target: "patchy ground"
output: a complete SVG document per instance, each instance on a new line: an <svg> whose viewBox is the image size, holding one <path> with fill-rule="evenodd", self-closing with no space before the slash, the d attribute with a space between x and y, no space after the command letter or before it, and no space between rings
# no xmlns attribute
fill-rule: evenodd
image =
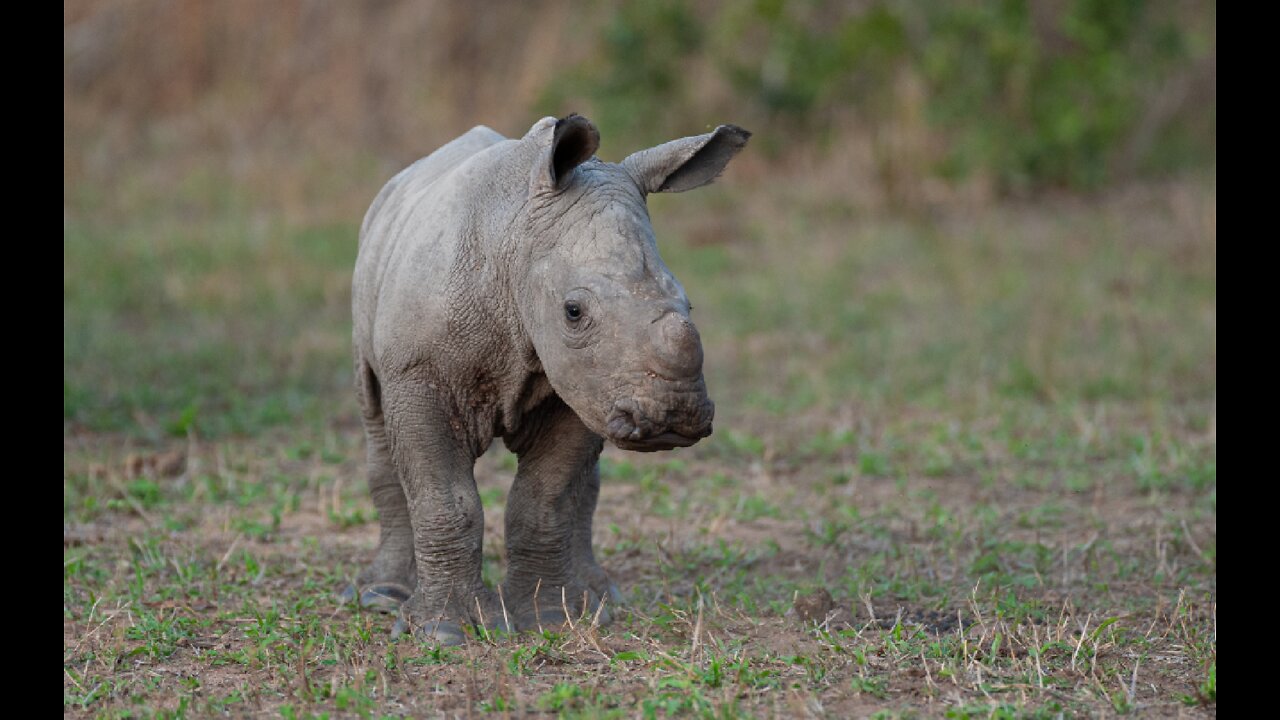
<svg viewBox="0 0 1280 720"><path fill-rule="evenodd" d="M912 219L861 217L836 199L763 188L693 200L655 198L654 218L665 258L690 292L706 345L708 384L719 408L715 436L686 451L643 456L607 449L595 539L602 561L629 596L610 627L577 624L513 637L475 637L466 647L442 650L387 636L393 618L337 605L334 594L373 554L378 524L363 488L363 442L346 379L351 226L276 228L221 214L181 228L160 216L119 226L69 215L64 235L64 715L75 717L285 716L374 717L544 713L574 716L1035 717L1124 715L1216 716L1216 247L1214 186L1194 183L1134 191L1107 202L1070 201ZM515 459L496 445L476 468L486 512L485 578L496 583L503 575L502 510Z"/></svg>
<svg viewBox="0 0 1280 720"><path fill-rule="evenodd" d="M441 651L386 637L392 618L337 605L332 595L372 553L378 534L358 485L359 436L350 428L298 444L272 440L176 443L169 456L186 458L181 468L132 460L98 437L68 439L67 456L100 458L84 466L82 502L101 497L106 508L91 520L64 525L64 703L69 714L229 713L448 714L530 709L625 716L652 713L865 716L875 712L973 715L1146 710L1166 714L1213 711L1216 665L1215 516L1210 498L1192 488L1127 488L1098 460L1093 478L1068 480L1035 459L993 462L1026 480L1007 483L968 472L897 476L865 472L850 452L812 448L794 459L730 448L718 457L660 459L610 452L596 534L606 565L629 591L630 605L612 626L597 629L586 617L573 628L511 638L476 638L469 647ZM487 506L486 571L492 581L502 577L501 510L512 458L494 451L483 459L478 477Z"/></svg>

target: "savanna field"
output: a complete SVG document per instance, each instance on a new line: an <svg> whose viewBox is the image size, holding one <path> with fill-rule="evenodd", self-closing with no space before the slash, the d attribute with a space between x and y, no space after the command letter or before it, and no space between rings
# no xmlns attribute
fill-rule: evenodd
<svg viewBox="0 0 1280 720"><path fill-rule="evenodd" d="M1216 171L1211 164L1084 189L866 197L867 178L809 148L788 164L784 126L719 115L758 131L738 163L710 188L648 199L661 254L687 291L704 345L706 382L717 407L714 435L689 449L645 455L605 448L595 534L597 556L627 597L606 627L587 617L543 632L469 637L465 646L443 649L388 634L395 618L339 604L336 595L373 556L379 524L365 485L363 432L351 383L350 284L361 215L383 182L407 163L478 121L517 135L547 111L501 108L483 94L417 138L389 141L367 127L356 137L393 151L325 155L324 125L302 126L306 152L247 154L234 148L280 131L268 123L221 134L208 129L239 113L244 87L214 85L206 101L155 99L164 123L112 115L88 100L107 75L81 87L74 61L66 69L64 221L64 717L213 717L866 717L889 718L1216 717ZM475 468L486 515L484 576L492 586L504 577L503 509L516 461L497 441ZM599 118L605 161L645 146ZM92 23L68 11L67 48ZM664 118L680 135L707 131ZM595 96L570 109L591 113Z"/></svg>

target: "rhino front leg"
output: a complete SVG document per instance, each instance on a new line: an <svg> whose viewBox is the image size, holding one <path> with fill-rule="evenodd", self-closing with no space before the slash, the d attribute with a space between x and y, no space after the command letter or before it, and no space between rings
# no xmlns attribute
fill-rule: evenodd
<svg viewBox="0 0 1280 720"><path fill-rule="evenodd" d="M572 615L595 611L602 595L608 595L611 584L591 553L590 521L599 487L597 463L603 442L599 436L591 432L559 398L551 398L526 424L535 429L507 440L509 447L518 455L519 465L506 508L506 539L508 570L503 596L519 630L563 624L566 610Z"/></svg>
<svg viewBox="0 0 1280 720"><path fill-rule="evenodd" d="M390 455L402 485L412 532L412 543L417 580L413 594L400 606L400 617L393 632L411 631L422 639L449 646L464 642L463 628L466 624L508 630L496 595L484 585L481 576L484 515L472 471L476 454L455 423L450 422L446 408L452 405L427 390L429 383L412 378L384 382L384 409Z"/></svg>
<svg viewBox="0 0 1280 720"><path fill-rule="evenodd" d="M607 598L609 605L616 607L621 605L624 601L621 591L595 559L592 540L593 530L593 519L598 499L600 484L598 455L598 449L588 472L584 475L581 490L577 497L576 516L572 546L575 564L579 575L596 595L602 598Z"/></svg>

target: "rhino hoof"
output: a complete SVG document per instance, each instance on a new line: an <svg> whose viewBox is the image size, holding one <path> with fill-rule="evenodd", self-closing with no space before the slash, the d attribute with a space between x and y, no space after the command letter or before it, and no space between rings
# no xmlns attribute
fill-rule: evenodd
<svg viewBox="0 0 1280 720"><path fill-rule="evenodd" d="M359 605L363 608L385 613L393 613L398 611L401 604L410 597L411 591L403 586L395 583L375 583L364 587L359 593ZM345 604L355 602L356 590L355 585L348 585L339 595L340 600Z"/></svg>
<svg viewBox="0 0 1280 720"><path fill-rule="evenodd" d="M413 634L419 641L439 646L456 646L464 644L466 640L464 626L458 623L449 620L439 619L430 621L414 629ZM410 632L410 624L401 616L396 619L391 630L391 635L396 636ZM500 619L487 627L490 632L505 633L512 634L513 630L504 620Z"/></svg>
<svg viewBox="0 0 1280 720"><path fill-rule="evenodd" d="M465 632L460 624L447 620L432 620L414 629L413 634L416 639L422 642L443 647L463 645L465 641ZM391 631L392 635L408 634L410 625L401 617L396 620Z"/></svg>
<svg viewBox="0 0 1280 720"><path fill-rule="evenodd" d="M598 613L599 611L598 620L600 625L607 625L613 623L613 618L611 613L607 606L603 608L599 608ZM589 616L590 619L594 619L597 615L593 610Z"/></svg>
<svg viewBox="0 0 1280 720"><path fill-rule="evenodd" d="M560 631L579 624L592 624L596 619L601 626L610 624L613 620L610 608L612 602L603 602L593 593L587 604L580 612L576 612L570 617L566 617L563 609L558 607L542 608L536 614L530 609L515 619L516 627L522 631Z"/></svg>
<svg viewBox="0 0 1280 720"><path fill-rule="evenodd" d="M611 585L605 597L599 597L593 592L590 598L590 602L583 610L581 620L589 622L597 619L599 625L607 625L613 623L613 616L612 609L620 604L621 595L615 586Z"/></svg>

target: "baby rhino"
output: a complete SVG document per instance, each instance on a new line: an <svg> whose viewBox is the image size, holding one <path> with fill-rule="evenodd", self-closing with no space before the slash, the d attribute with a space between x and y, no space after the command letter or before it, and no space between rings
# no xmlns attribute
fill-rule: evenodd
<svg viewBox="0 0 1280 720"><path fill-rule="evenodd" d="M714 408L702 377L703 352L685 292L659 257L645 204L648 193L685 191L712 182L751 135L732 125L637 152L618 165L597 160L598 130L586 117L542 118L518 141L478 126L398 174L378 193L363 222L353 282L355 377L367 437L369 489L380 515L381 535L376 557L344 595L368 607L401 612L395 628L441 644L461 643L465 625L514 630L552 626L619 593L592 553L592 521L599 489L598 459L605 438L624 450L653 451L689 446L711 433ZM483 514L472 466L498 435L519 460L506 508L507 576L498 595L481 581Z"/></svg>

